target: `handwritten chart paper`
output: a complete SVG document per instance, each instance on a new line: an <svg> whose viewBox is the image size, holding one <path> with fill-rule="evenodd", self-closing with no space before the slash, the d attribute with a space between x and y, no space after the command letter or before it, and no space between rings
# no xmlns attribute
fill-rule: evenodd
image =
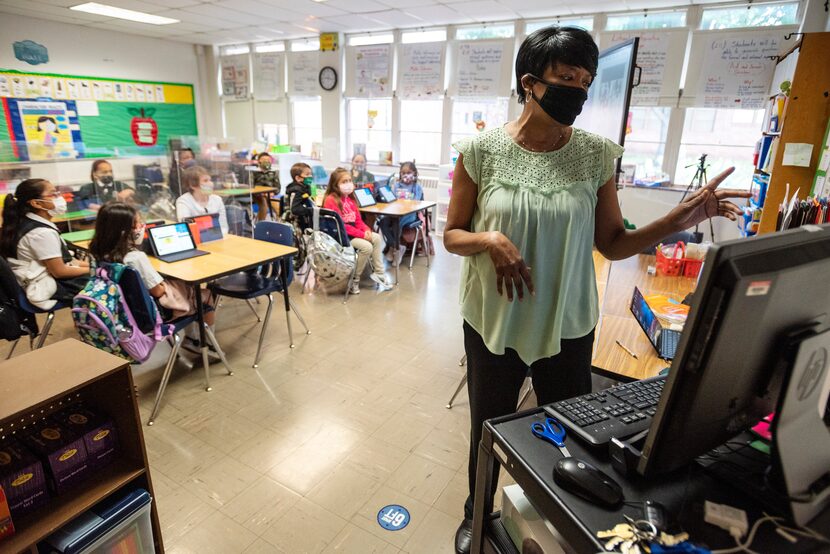
<svg viewBox="0 0 830 554"><path fill-rule="evenodd" d="M456 82L454 91L457 96L466 97L499 96L505 96L505 92L509 90L511 85L509 72L503 74L505 56L509 56L506 50L504 42L476 42L463 42L458 45Z"/></svg>
<svg viewBox="0 0 830 554"><path fill-rule="evenodd" d="M354 94L359 97L382 97L391 96L391 71L392 67L391 44L352 47L354 65L353 78Z"/></svg>
<svg viewBox="0 0 830 554"><path fill-rule="evenodd" d="M248 97L249 93L249 75L248 54L224 56L221 58L222 82L222 95L239 99L244 99Z"/></svg>
<svg viewBox="0 0 830 554"><path fill-rule="evenodd" d="M404 98L432 98L440 96L443 92L443 73L442 69L444 64L445 47L443 43L426 43L418 44L403 45L400 50L399 67L399 81L397 89L399 95Z"/></svg>
<svg viewBox="0 0 830 554"><path fill-rule="evenodd" d="M316 96L320 94L318 81L319 65L319 57L317 52L292 52L290 60L291 80L289 89L289 93L296 96Z"/></svg>
<svg viewBox="0 0 830 554"><path fill-rule="evenodd" d="M636 37L640 38L635 65L641 68L640 84L633 88L631 106L648 106L671 105L676 101L680 84L680 76L685 52L687 33L675 31L644 31L612 32L603 33L600 38L601 49L606 49Z"/></svg>
<svg viewBox="0 0 830 554"><path fill-rule="evenodd" d="M259 100L274 100L283 95L284 54L276 52L265 52L261 53L254 53L253 62L254 90L255 97Z"/></svg>
<svg viewBox="0 0 830 554"><path fill-rule="evenodd" d="M765 107L776 62L768 57L778 55L781 42L780 35L759 35L732 38L721 36L709 38L704 44L703 60L697 95L697 105L708 108L733 108L757 109Z"/></svg>

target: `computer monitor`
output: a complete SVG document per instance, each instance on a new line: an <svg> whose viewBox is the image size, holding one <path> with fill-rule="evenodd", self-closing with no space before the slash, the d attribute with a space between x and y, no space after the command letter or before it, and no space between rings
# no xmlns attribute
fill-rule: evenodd
<svg viewBox="0 0 830 554"><path fill-rule="evenodd" d="M804 395L814 422L799 421L794 427L801 435L810 454L807 458L799 450L795 455L817 465L819 476L830 468L830 418L828 414L828 389L830 385L825 347L823 362L813 368L781 361L787 344L798 331L825 340L830 334L830 297L827 281L830 270L830 225L813 226L713 245L709 250L698 288L692 297L690 314L637 465L637 471L644 475L666 472L679 468L732 439L775 410L777 425L784 409L782 390L790 395L790 379L800 387L798 395ZM796 383L796 375L806 371L803 382Z"/></svg>
<svg viewBox="0 0 830 554"><path fill-rule="evenodd" d="M639 38L635 37L605 50L600 53L597 74L589 89L588 98L581 113L577 118L574 125L579 128L605 137L624 146L632 88L634 80L635 66Z"/></svg>

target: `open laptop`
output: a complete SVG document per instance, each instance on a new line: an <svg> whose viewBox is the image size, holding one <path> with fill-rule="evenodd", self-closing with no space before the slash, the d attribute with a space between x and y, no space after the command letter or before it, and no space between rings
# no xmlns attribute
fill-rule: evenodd
<svg viewBox="0 0 830 554"><path fill-rule="evenodd" d="M376 202L371 192L368 188L359 188L354 190L354 194L358 204L359 208L364 208L375 205Z"/></svg>
<svg viewBox="0 0 830 554"><path fill-rule="evenodd" d="M165 262L170 263L208 254L207 252L196 249L195 245L189 226L186 221L149 228L149 232L152 246L155 257Z"/></svg>
<svg viewBox="0 0 830 554"><path fill-rule="evenodd" d="M223 235L218 212L187 218L184 220L188 223L195 223L199 233L199 239L201 243L209 242L222 239Z"/></svg>
<svg viewBox="0 0 830 554"><path fill-rule="evenodd" d="M681 332L675 329L668 328L663 325L647 302L639 289L635 286L630 308L632 313L647 336L660 357L667 360L671 360L674 358L680 338Z"/></svg>
<svg viewBox="0 0 830 554"><path fill-rule="evenodd" d="M377 191L378 201L385 203L390 203L396 201L397 199L390 186L386 185L384 186L378 187Z"/></svg>

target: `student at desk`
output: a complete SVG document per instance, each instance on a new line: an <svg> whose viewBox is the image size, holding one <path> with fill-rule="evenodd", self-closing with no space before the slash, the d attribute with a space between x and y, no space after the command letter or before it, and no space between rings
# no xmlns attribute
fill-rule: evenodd
<svg viewBox="0 0 830 554"><path fill-rule="evenodd" d="M224 203L219 195L212 194L214 187L211 177L205 169L200 166L194 166L184 171L182 175L183 190L188 191L176 200L176 212L177 218L180 222L189 217L215 213L219 214L219 220L223 235L227 235L229 227Z"/></svg>
<svg viewBox="0 0 830 554"><path fill-rule="evenodd" d="M132 201L136 192L126 184L120 181L114 180L112 165L107 160L99 159L93 162L90 175L91 182L82 186L75 196L75 202L77 209L86 209L98 211L104 203L114 200L128 202Z"/></svg>
<svg viewBox="0 0 830 554"><path fill-rule="evenodd" d="M252 186L257 187L257 186L272 187L276 189L273 193L275 195L279 194L281 187L279 176L272 168L272 156L267 152L261 152L256 156L256 160L259 170L251 173L253 179ZM258 208L257 217L259 221L266 219L268 210L266 195L261 194L254 197Z"/></svg>
<svg viewBox="0 0 830 554"><path fill-rule="evenodd" d="M449 252L464 256L461 281L461 302L471 418L469 495L464 508L465 517L456 534L455 552L470 551L477 457L483 421L515 412L519 391L530 366L534 388L540 405L590 392L592 347L598 316L598 301L592 255L593 244L608 259L625 259L675 231L683 230L718 214L734 220L742 211L725 198L749 196L743 192L716 189L733 169L721 173L662 218L634 231L624 229L614 177L616 160L624 150L611 140L571 127L582 107L597 70L598 49L589 33L579 28L551 26L530 34L520 47L516 61L518 100L524 106L518 119L454 144L459 153L453 180L453 189L443 241Z"/></svg>
<svg viewBox="0 0 830 554"><path fill-rule="evenodd" d="M312 196L312 190L313 180L311 167L307 164L302 162L298 162L291 166L290 173L293 182L287 186L286 191L288 206L289 217L294 218L302 231L312 226L312 217L315 199Z"/></svg>
<svg viewBox="0 0 830 554"><path fill-rule="evenodd" d="M351 173L352 179L356 187L366 187L373 191L374 190L375 176L366 169L366 160L365 155L358 153L353 156L351 163Z"/></svg>
<svg viewBox="0 0 830 554"><path fill-rule="evenodd" d="M409 214L401 218L394 218L386 217L381 219L379 226L386 242L386 256L389 261L399 265L408 247L403 244L399 245L398 252L392 252L390 247L394 243L395 223L401 230L421 219L426 223L424 214L420 212ZM392 191L398 199L422 201L424 197L423 189L418 182L418 171L414 162L407 161L400 164L399 175L400 180L393 184ZM409 240L414 241L414 237Z"/></svg>
<svg viewBox="0 0 830 554"><path fill-rule="evenodd" d="M30 302L42 309L50 309L56 301L71 302L74 295L81 291L88 281L90 269L88 262L74 259L70 253L66 244L60 237L58 229L51 219L66 212L67 203L52 183L44 179L27 179L19 184L14 194L7 194L3 208L3 225L0 229L0 252L7 259L12 270L24 289Z"/></svg>

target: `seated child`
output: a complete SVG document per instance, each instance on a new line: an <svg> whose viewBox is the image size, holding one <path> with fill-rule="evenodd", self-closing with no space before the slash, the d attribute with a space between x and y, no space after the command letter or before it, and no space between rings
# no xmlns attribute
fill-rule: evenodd
<svg viewBox="0 0 830 554"><path fill-rule="evenodd" d="M422 201L424 197L423 189L418 182L418 171L414 162L402 162L399 171L400 180L392 185L393 192L398 199ZM391 247L394 242L394 226L396 222L401 229L419 220L419 214L413 213L397 219L387 217L380 220L380 228L387 245L386 254L388 259L399 265L407 248L400 244L398 252L392 252Z"/></svg>
<svg viewBox="0 0 830 554"><path fill-rule="evenodd" d="M188 191L176 200L176 215L178 220L182 221L189 217L195 217L200 215L218 213L220 225L223 235L227 236L229 229L225 205L221 197L212 193L214 189L212 179L206 170L200 166L194 166L185 170L182 175L182 189Z"/></svg>
<svg viewBox="0 0 830 554"><path fill-rule="evenodd" d="M313 182L312 169L308 164L300 162L293 165L290 170L292 181L287 187L285 194L288 207L291 217L296 218L300 229L304 230L312 227L312 218L315 199L311 196Z"/></svg>
<svg viewBox="0 0 830 554"><path fill-rule="evenodd" d="M332 172L324 198L324 208L337 212L345 223L346 231L350 238L351 245L356 249L358 255L356 273L350 288L350 294L359 294L359 285L360 277L370 256L372 256L373 272L370 276L372 280L376 282L381 290L388 290L390 285L385 276L381 247L382 247L381 237L370 229L362 219L356 203L353 197L354 186L349 170L338 168Z"/></svg>

